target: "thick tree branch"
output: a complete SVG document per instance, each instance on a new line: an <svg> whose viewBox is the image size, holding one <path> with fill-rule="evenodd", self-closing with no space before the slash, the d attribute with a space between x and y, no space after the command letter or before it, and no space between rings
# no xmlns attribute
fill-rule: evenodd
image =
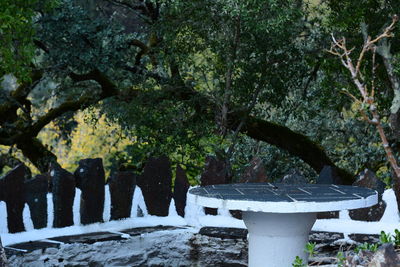
<svg viewBox="0 0 400 267"><path fill-rule="evenodd" d="M336 168L344 184L352 184L355 179L354 175L345 170L338 167L329 157L321 146L314 142L304 135L293 131L287 127L254 117L240 111L233 111L229 113L228 122L228 128L233 131L238 129L244 134L254 139L268 143L286 151L293 156L298 157L313 168L318 174L325 165ZM218 110L218 105L213 102L207 97L196 91L187 87L179 87L178 92L172 93L181 100L195 100L194 106L198 108L204 114L208 114L207 119L211 120L215 118L215 114Z"/></svg>
<svg viewBox="0 0 400 267"><path fill-rule="evenodd" d="M32 137L33 138L27 138L20 140L16 143L18 149L20 149L25 157L29 159L38 169L40 172L45 173L48 171L51 162L57 162L57 157L45 146L36 138Z"/></svg>
<svg viewBox="0 0 400 267"><path fill-rule="evenodd" d="M325 165L336 167L342 179L344 184L350 184L355 181L353 175L342 169L338 168L332 160L328 157L323 148L316 143L310 140L307 136L293 131L286 127L251 116L249 116L240 130L250 137L258 140L263 141L287 151L293 156L297 156L314 169L318 174ZM234 117L232 121L239 119L240 114L232 114L231 117ZM231 129L237 126L231 125Z"/></svg>

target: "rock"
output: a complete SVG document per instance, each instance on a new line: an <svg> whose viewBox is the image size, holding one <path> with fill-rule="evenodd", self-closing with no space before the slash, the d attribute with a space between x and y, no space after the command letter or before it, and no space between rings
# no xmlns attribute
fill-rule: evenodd
<svg viewBox="0 0 400 267"><path fill-rule="evenodd" d="M213 185L220 184L224 184L229 183L229 176L228 169L226 165L225 161L217 159L216 157L212 156L207 156L206 159L205 169L201 176L201 186Z"/></svg>
<svg viewBox="0 0 400 267"><path fill-rule="evenodd" d="M368 267L400 267L400 258L397 254L392 243L387 243L380 246L377 251L374 255L369 264Z"/></svg>
<svg viewBox="0 0 400 267"><path fill-rule="evenodd" d="M324 166L320 173L316 183L319 184L341 184L341 178L338 176L336 168L329 166L325 165L327 166Z"/></svg>
<svg viewBox="0 0 400 267"><path fill-rule="evenodd" d="M205 169L201 176L200 183L201 181L201 186L213 185L220 184L224 184L229 183L230 179L229 175L228 166L226 166L226 162L217 158L218 157L211 156L207 156L206 158ZM217 209L211 208L205 208L205 213L211 215L217 215Z"/></svg>
<svg viewBox="0 0 400 267"><path fill-rule="evenodd" d="M52 163L50 167L51 187L52 188L53 200L54 212L53 227L58 228L69 226L73 225L73 205L75 194L75 178L72 174L67 171L63 169L57 164Z"/></svg>
<svg viewBox="0 0 400 267"><path fill-rule="evenodd" d="M332 211L330 212L321 212L317 213L317 219L326 219L339 218L339 211Z"/></svg>
<svg viewBox="0 0 400 267"><path fill-rule="evenodd" d="M352 220L365 221L370 221L370 222L374 221L378 221L382 218L386 208L386 203L382 200L375 205L368 208L362 208L353 210L349 210L349 216L350 216Z"/></svg>
<svg viewBox="0 0 400 267"><path fill-rule="evenodd" d="M25 183L26 190L25 199L29 207L30 212L33 225L35 229L39 229L47 227L47 213L48 215L47 206L48 180L47 176L41 175L37 175L32 179L26 180Z"/></svg>
<svg viewBox="0 0 400 267"><path fill-rule="evenodd" d="M352 240L359 243L368 243L372 244L377 243L380 241L380 237L379 235L367 234L349 234L348 237Z"/></svg>
<svg viewBox="0 0 400 267"><path fill-rule="evenodd" d="M4 249L2 245L1 238L0 240L0 267L7 267L7 260L6 255Z"/></svg>
<svg viewBox="0 0 400 267"><path fill-rule="evenodd" d="M250 162L250 166L247 167L244 171L239 181L239 183L251 183L264 182L268 182L268 179L265 168L262 161L259 157L255 156Z"/></svg>
<svg viewBox="0 0 400 267"><path fill-rule="evenodd" d="M109 188L111 199L111 220L121 219L130 217L133 196L136 184L137 176L133 172L127 171L120 171L113 174L108 180Z"/></svg>
<svg viewBox="0 0 400 267"><path fill-rule="evenodd" d="M144 217L144 214L142 209L138 206L137 209L137 217Z"/></svg>
<svg viewBox="0 0 400 267"><path fill-rule="evenodd" d="M364 187L376 190L379 194L380 199L385 190L385 183L381 181L376 177L375 173L368 169L367 169L362 172L361 173L357 180L352 184L356 186Z"/></svg>
<svg viewBox="0 0 400 267"><path fill-rule="evenodd" d="M187 192L190 186L185 172L181 167L180 165L177 165L176 170L176 175L174 187L174 191L173 195L177 213L181 216L184 217L185 213L186 202L186 198Z"/></svg>
<svg viewBox="0 0 400 267"><path fill-rule="evenodd" d="M28 173L27 168L24 164L20 164L7 173L4 177L0 179L1 196L1 200L6 201L7 217L7 222L8 228L10 233L13 233L25 231L23 220L23 212L25 201L25 186L24 182L26 177Z"/></svg>
<svg viewBox="0 0 400 267"><path fill-rule="evenodd" d="M172 178L171 163L166 155L156 158L153 157L149 159L144 168L143 174L141 176L138 184L142 191L143 196L146 204L147 210L150 215L163 216L168 216L170 202L172 197L172 192L171 188Z"/></svg>
<svg viewBox="0 0 400 267"><path fill-rule="evenodd" d="M211 237L217 237L223 239L240 239L247 240L248 230L246 229L240 228L220 227L203 227L199 230L199 234Z"/></svg>
<svg viewBox="0 0 400 267"><path fill-rule="evenodd" d="M362 172L357 180L352 185L357 186L364 187L376 190L378 192L379 200L378 204L371 207L359 209L351 210L349 211L349 215L353 220L368 221L379 221L382 217L385 211L386 207L386 203L382 199L382 195L385 189L385 183L379 180L373 172L367 169Z"/></svg>
<svg viewBox="0 0 400 267"><path fill-rule="evenodd" d="M224 239L196 234L194 234L192 229L173 229L149 232L148 230L141 229L140 233L136 234L129 231L130 238L97 242L93 244L83 243L73 243L61 245L57 252L46 253L48 249L42 250L38 250L19 256L13 256L9 258L10 266L33 266L37 267L56 266L105 266L109 267L126 266L154 266L177 267L196 266L200 267L213 266L247 266L247 241L242 239Z"/></svg>
<svg viewBox="0 0 400 267"><path fill-rule="evenodd" d="M102 158L88 159L84 159L79 161L79 165L74 174L76 181L76 186L82 191L81 195L80 208L80 216L82 224L88 224L98 222L102 222L103 220L104 201L105 195L105 175L103 167Z"/></svg>
<svg viewBox="0 0 400 267"><path fill-rule="evenodd" d="M283 178L281 182L281 183L288 184L304 184L308 183L307 179L303 176L301 172L296 169L291 169Z"/></svg>

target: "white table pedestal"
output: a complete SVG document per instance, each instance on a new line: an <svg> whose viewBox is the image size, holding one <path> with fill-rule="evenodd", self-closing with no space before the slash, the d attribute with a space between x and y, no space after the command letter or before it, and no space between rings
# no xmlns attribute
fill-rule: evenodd
<svg viewBox="0 0 400 267"><path fill-rule="evenodd" d="M248 267L291 267L297 255L301 257L304 263L308 264L308 255L304 250L309 238L309 234L313 225L316 220L316 213L269 213L261 212L243 211L243 219L249 233L248 239L249 243L249 263Z"/></svg>

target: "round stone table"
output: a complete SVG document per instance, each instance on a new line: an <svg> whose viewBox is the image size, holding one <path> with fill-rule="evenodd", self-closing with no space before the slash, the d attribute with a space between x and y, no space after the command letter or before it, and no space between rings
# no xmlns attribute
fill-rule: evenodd
<svg viewBox="0 0 400 267"><path fill-rule="evenodd" d="M305 251L305 247L308 240L309 233L316 220L316 212L323 212L362 208L368 207L377 204L378 196L376 191L362 187L335 185L311 184L292 185L284 184L258 183L243 183L239 184L232 184L214 185L189 189L188 201L206 207L243 211L243 220L248 229L249 253L249 267L291 267L297 255L307 264L308 256Z"/></svg>

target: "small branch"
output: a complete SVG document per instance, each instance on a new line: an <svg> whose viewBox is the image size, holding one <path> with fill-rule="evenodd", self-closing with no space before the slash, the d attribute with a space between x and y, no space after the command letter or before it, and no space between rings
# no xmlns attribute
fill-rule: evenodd
<svg viewBox="0 0 400 267"><path fill-rule="evenodd" d="M346 46L346 42L345 37L338 41L332 34L333 42L331 48L328 52L338 57L342 63L350 72L354 83L358 89L362 97L362 101L358 99L353 95L349 94L354 101L358 103L362 102L369 105L369 112L372 116L372 121L364 110L360 108L360 112L364 120L371 124L375 125L381 139L383 147L385 151L387 159L396 175L394 183L396 186L400 186L400 169L394 156L381 123L380 117L377 111L374 97L375 93L375 85L374 81L375 77L376 61L375 54L376 56L376 43L383 39L393 37L392 31L399 18L394 16L390 25L386 27L382 34L381 34L372 40L370 36L366 37L361 51L358 57L357 63L355 69L350 56L352 51L353 50L348 50ZM371 90L368 90L367 86L361 82L359 77L361 77L360 69L367 51L372 51L372 83ZM389 50L385 52L388 54ZM365 35L367 35L365 30Z"/></svg>

